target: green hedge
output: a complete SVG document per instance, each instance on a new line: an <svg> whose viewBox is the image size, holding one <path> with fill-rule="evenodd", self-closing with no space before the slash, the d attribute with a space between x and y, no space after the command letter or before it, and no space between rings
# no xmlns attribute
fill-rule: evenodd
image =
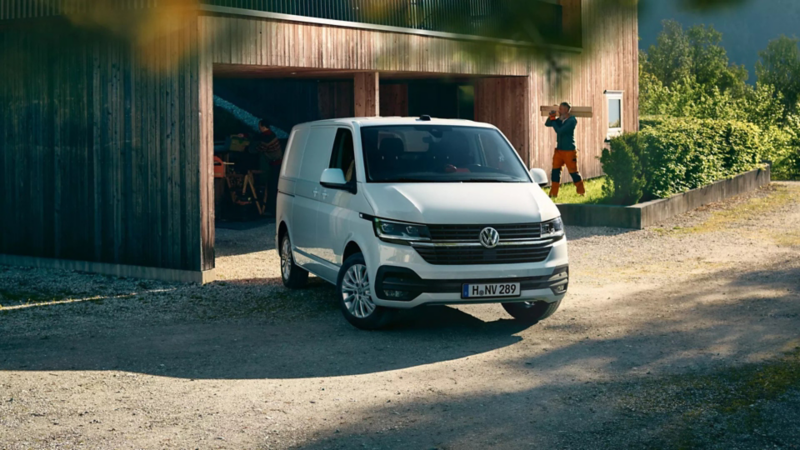
<svg viewBox="0 0 800 450"><path fill-rule="evenodd" d="M621 204L633 204L639 201L666 197L710 184L716 181L742 173L757 166L765 152L761 131L757 126L748 123L732 121L677 118L661 121L638 132L627 134L611 140L611 151L605 150L600 158L604 171L609 177L606 194L610 202Z"/></svg>
<svg viewBox="0 0 800 450"><path fill-rule="evenodd" d="M664 122L673 119L668 116L652 115L640 117L639 124L640 130L642 130L659 126Z"/></svg>
<svg viewBox="0 0 800 450"><path fill-rule="evenodd" d="M764 138L766 149L765 158L773 162L772 169L772 178L779 180L800 180L800 117L791 116L786 127L771 126L764 131Z"/></svg>

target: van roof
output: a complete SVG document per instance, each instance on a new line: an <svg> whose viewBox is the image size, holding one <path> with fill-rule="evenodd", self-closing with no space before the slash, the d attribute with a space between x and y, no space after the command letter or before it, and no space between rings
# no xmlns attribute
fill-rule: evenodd
<svg viewBox="0 0 800 450"><path fill-rule="evenodd" d="M495 128L491 124L467 120L430 118L422 119L419 117L354 117L350 118L339 118L322 120L301 124L307 126L342 125L375 126L408 125L437 125L485 127Z"/></svg>

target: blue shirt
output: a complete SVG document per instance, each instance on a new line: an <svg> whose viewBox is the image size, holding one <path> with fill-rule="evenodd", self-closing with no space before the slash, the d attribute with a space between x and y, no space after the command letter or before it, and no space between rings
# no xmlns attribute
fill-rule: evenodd
<svg viewBox="0 0 800 450"><path fill-rule="evenodd" d="M552 120L548 119L545 124L545 126L554 128L557 136L557 149L562 150L577 150L577 147L575 137L575 129L577 125L577 120L574 116L570 116L569 118L563 121L560 119Z"/></svg>

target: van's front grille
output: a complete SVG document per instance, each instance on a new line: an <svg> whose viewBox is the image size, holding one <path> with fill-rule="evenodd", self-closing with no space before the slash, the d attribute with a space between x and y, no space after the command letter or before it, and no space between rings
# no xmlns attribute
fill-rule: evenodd
<svg viewBox="0 0 800 450"><path fill-rule="evenodd" d="M526 224L482 225L428 225L432 241L445 241L478 242L480 232L487 227L491 227L498 231L500 238L500 242L515 240L521 240L538 239L541 234L541 223L528 223Z"/></svg>
<svg viewBox="0 0 800 450"><path fill-rule="evenodd" d="M462 265L485 264L503 264L536 263L546 260L550 253L552 246L532 245L515 245L488 249L478 246L414 246L415 249L426 262L437 265Z"/></svg>

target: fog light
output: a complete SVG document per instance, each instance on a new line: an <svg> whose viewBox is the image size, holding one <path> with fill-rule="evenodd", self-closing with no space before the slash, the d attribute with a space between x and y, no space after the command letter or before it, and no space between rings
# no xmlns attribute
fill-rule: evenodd
<svg viewBox="0 0 800 450"><path fill-rule="evenodd" d="M407 295L407 293L403 291L393 290L384 290L383 293L384 294L384 298L391 299L404 299Z"/></svg>
<svg viewBox="0 0 800 450"><path fill-rule="evenodd" d="M564 285L561 285L553 287L553 292L557 294L563 293L566 292L567 288L567 284L562 284Z"/></svg>

